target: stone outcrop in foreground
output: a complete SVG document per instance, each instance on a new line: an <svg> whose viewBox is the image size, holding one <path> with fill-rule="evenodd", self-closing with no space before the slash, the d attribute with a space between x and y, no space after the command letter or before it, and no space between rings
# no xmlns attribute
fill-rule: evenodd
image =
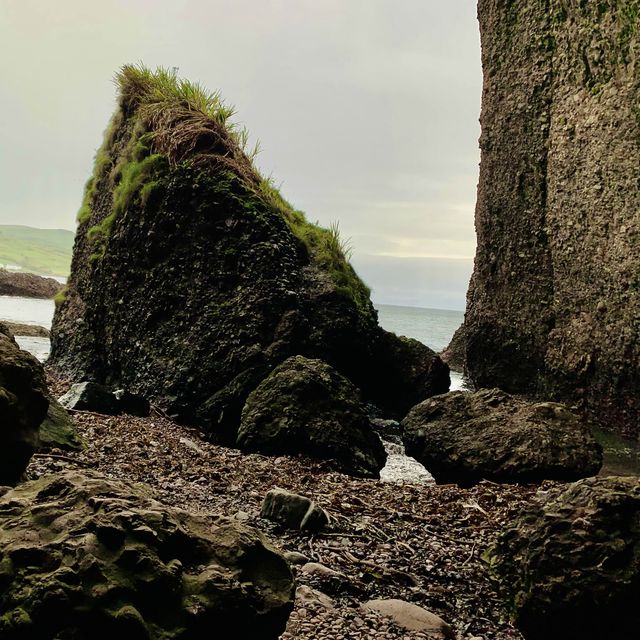
<svg viewBox="0 0 640 640"><path fill-rule="evenodd" d="M640 624L640 482L637 478L608 477L582 480L565 489L539 493L538 503L520 516L500 537L494 547L485 554L485 558L517 625L527 640L566 640L573 637L582 640L601 640L605 638L632 638L637 636Z"/></svg>
<svg viewBox="0 0 640 640"><path fill-rule="evenodd" d="M93 638L209 638L229 629L234 637L275 640L283 631L293 604L294 579L285 560L258 532L223 517L196 515L162 505L149 497L143 487L110 480L95 473L67 472L23 484L0 497L0 637L8 639L70 637L82 640Z"/></svg>
<svg viewBox="0 0 640 640"><path fill-rule="evenodd" d="M38 430L47 413L48 406L47 389L42 366L32 355L20 349L6 327L0 322L0 485L11 485L18 482L38 444Z"/></svg>
<svg viewBox="0 0 640 640"><path fill-rule="evenodd" d="M570 481L597 474L602 464L602 452L587 424L561 404L548 402L532 403L518 399L496 388L472 393L458 391L434 397L414 407L401 424L406 452L424 465L439 483L474 484L483 479L506 483L537 483L547 479Z"/></svg>
<svg viewBox="0 0 640 640"><path fill-rule="evenodd" d="M478 11L481 29L484 76L481 147L482 155L476 212L477 252L468 297L464 331L468 373L477 387L497 386L511 392L534 394L579 402L606 426L640 436L640 276L640 192L637 173L640 162L640 62L639 8L637 0L608 0L593 2L479 0Z"/></svg>
<svg viewBox="0 0 640 640"><path fill-rule="evenodd" d="M241 450L271 455L301 454L313 457L330 459L338 470L358 476L377 477L386 460L386 452L378 435L374 432L361 401L359 391L346 379L324 362L295 356L278 366L249 396L243 410L237 443Z"/></svg>
<svg viewBox="0 0 640 640"><path fill-rule="evenodd" d="M336 228L324 229L307 222L303 214L293 209L258 171L243 150L242 135L225 122L230 111L216 98L162 70L155 72L127 66L119 74L119 104L97 159L80 214L68 287L57 308L53 324L51 362L78 380L89 380L142 395L182 422L197 424L219 443L234 444L244 401L273 368L294 354L323 359L360 388L367 399L392 414L404 415L413 403L449 388L448 369L431 349L406 343L380 328L366 288L347 260ZM411 371L399 357L412 361Z"/></svg>
<svg viewBox="0 0 640 640"><path fill-rule="evenodd" d="M0 295L5 296L14 296L36 298L52 298L63 289L63 285L53 278L43 277L32 273L12 272L0 268Z"/></svg>

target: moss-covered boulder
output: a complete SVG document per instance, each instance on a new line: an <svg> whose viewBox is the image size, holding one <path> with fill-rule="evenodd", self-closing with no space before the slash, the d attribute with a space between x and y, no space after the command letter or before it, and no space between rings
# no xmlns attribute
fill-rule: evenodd
<svg viewBox="0 0 640 640"><path fill-rule="evenodd" d="M527 640L602 640L606 638L635 638L640 627L640 481L636 477L588 478L562 489L539 493L537 502L514 521L485 555L485 559L516 624Z"/></svg>
<svg viewBox="0 0 640 640"><path fill-rule="evenodd" d="M394 409L394 395L379 380L389 375L382 353L386 348L386 334L379 328L368 290L349 264L337 227L326 229L309 223L256 170L250 153L245 152L246 134L229 123L231 112L217 97L167 71L127 66L118 74L119 104L99 151L80 213L68 288L59 297L52 330L51 363L74 376L138 393L180 420L198 424L221 442L234 442L245 399L272 368L296 353L325 360L362 389L368 400ZM395 376L395 385L411 387L416 382L400 367ZM420 389L408 395L421 395L428 386L419 381Z"/></svg>
<svg viewBox="0 0 640 640"><path fill-rule="evenodd" d="M336 469L359 476L377 477L386 460L386 453L378 435L374 432L362 404L359 391L345 378L324 362L296 356L287 360L275 369L250 395L243 410L237 443L242 450L272 455L301 454L333 461Z"/></svg>
<svg viewBox="0 0 640 640"><path fill-rule="evenodd" d="M483 479L507 483L534 483L549 479L570 481L597 474L602 464L602 452L588 425L563 405L549 402L533 403L514 397L498 389L490 389L471 393L459 391L441 395L427 400L413 408L401 424L406 452L424 465L439 483L473 484Z"/></svg>
<svg viewBox="0 0 640 640"><path fill-rule="evenodd" d="M0 485L13 485L19 480L38 444L38 429L46 414L48 406L47 391L42 365L30 354L20 349L7 328L0 322Z"/></svg>
<svg viewBox="0 0 640 640"><path fill-rule="evenodd" d="M162 505L151 498L143 487L114 481L92 473L69 472L26 483L0 497L0 637L10 640L21 638L122 638L195 639L229 634L237 638L275 639L282 633L293 604L293 578L285 559L256 531L223 517L192 514Z"/></svg>
<svg viewBox="0 0 640 640"><path fill-rule="evenodd" d="M39 448L46 449L57 448L67 450L79 450L83 448L84 444L76 430L71 417L64 407L56 400L49 397L49 406L45 417L39 428Z"/></svg>

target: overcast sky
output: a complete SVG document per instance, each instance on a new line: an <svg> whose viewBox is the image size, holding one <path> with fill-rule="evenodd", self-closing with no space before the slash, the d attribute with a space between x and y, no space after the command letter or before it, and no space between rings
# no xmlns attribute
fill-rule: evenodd
<svg viewBox="0 0 640 640"><path fill-rule="evenodd" d="M376 302L462 309L475 246L473 215L479 156L478 146L481 81L479 37L473 0L145 0L0 0L0 144L0 223L73 229L85 181L91 173L92 159L115 103L113 77L116 70L128 61L179 68L179 74L220 91L263 148L258 163L265 174L272 174L288 200L324 225L337 221L353 246L355 266L374 291Z"/></svg>

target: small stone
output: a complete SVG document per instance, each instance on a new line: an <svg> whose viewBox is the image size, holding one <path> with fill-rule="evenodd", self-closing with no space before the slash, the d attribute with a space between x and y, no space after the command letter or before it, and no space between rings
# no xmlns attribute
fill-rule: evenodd
<svg viewBox="0 0 640 640"><path fill-rule="evenodd" d="M369 601L361 606L364 611L375 611L382 615L389 617L399 626L409 631L425 632L440 640L455 640L455 634L449 625L441 618L435 614L417 605L398 599L377 599Z"/></svg>
<svg viewBox="0 0 640 640"><path fill-rule="evenodd" d="M197 444L192 440L185 437L180 437L179 442L188 448L200 455L204 455L205 453L203 449Z"/></svg>
<svg viewBox="0 0 640 640"><path fill-rule="evenodd" d="M328 610L332 610L336 607L334 601L327 595L306 585L301 585L297 587L296 594L296 600L309 605L318 606Z"/></svg>
<svg viewBox="0 0 640 640"><path fill-rule="evenodd" d="M283 553L285 558L290 564L298 565L302 565L307 563L310 561L308 557L301 553L293 551Z"/></svg>
<svg viewBox="0 0 640 640"><path fill-rule="evenodd" d="M328 525L329 517L325 511L308 498L285 490L276 488L268 492L264 498L261 510L261 517L275 522L291 529L299 529L318 532Z"/></svg>
<svg viewBox="0 0 640 640"><path fill-rule="evenodd" d="M314 576L324 578L338 578L347 580L344 574L334 570L322 564L313 562L309 562L302 566L301 573L311 576Z"/></svg>

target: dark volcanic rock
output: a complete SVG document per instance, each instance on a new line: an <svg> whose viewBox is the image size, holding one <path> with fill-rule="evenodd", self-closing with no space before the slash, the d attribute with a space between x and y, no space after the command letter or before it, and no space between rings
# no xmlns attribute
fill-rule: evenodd
<svg viewBox="0 0 640 640"><path fill-rule="evenodd" d="M15 484L20 478L38 444L38 428L46 414L48 405L46 384L42 365L31 355L20 349L6 327L0 322L0 485Z"/></svg>
<svg viewBox="0 0 640 640"><path fill-rule="evenodd" d="M527 640L566 640L573 637L582 640L602 640L606 638L632 638L637 636L640 625L640 482L637 478L607 477L582 480L564 489L540 493L538 503L522 514L500 537L495 545L485 554L485 558L517 625Z"/></svg>
<svg viewBox="0 0 640 640"><path fill-rule="evenodd" d="M334 460L338 469L351 474L377 478L386 460L386 453L378 435L374 432L361 402L358 389L326 363L319 360L310 360L301 356L293 356L275 369L250 395L243 410L237 443L241 449L270 455L301 454Z"/></svg>
<svg viewBox="0 0 640 640"><path fill-rule="evenodd" d="M476 387L498 386L510 392L535 394L578 402L605 426L640 436L640 305L638 267L640 260L640 191L637 183L640 158L640 65L636 64L640 38L637 0L607 0L592 2L480 0L478 12L482 36L484 79L481 146L482 156L476 213L477 251L465 314L466 365Z"/></svg>
<svg viewBox="0 0 640 640"><path fill-rule="evenodd" d="M322 530L329 522L329 518L326 512L305 496L299 495L283 489L275 488L266 494L261 507L261 517L275 522L291 529L300 529L315 532Z"/></svg>
<svg viewBox="0 0 640 640"><path fill-rule="evenodd" d="M233 637L276 639L284 629L293 604L293 580L288 564L260 533L226 518L193 514L163 505L150 498L144 487L110 480L95 473L68 472L25 483L0 498L0 637L5 638L116 638L210 638L215 629L231 629Z"/></svg>
<svg viewBox="0 0 640 640"><path fill-rule="evenodd" d="M167 84L157 75L127 66L121 74L119 107L97 158L94 176L89 183L80 217L68 290L53 319L51 363L80 380L87 379L140 394L181 421L198 424L214 439L233 444L246 397L274 367L296 353L325 360L360 388L368 400L402 414L408 397L414 402L444 383L445 371L435 355L427 354L418 375L408 375L382 358L388 349L388 335L379 328L368 290L348 264L336 233L308 223L301 212L294 210L256 171L235 137L212 112L222 112L221 105L200 106L174 100L183 88L173 78L174 92L165 96ZM394 377L389 389L383 381ZM436 379L428 380L430 369Z"/></svg>
<svg viewBox="0 0 640 640"><path fill-rule="evenodd" d="M403 437L407 454L420 461L439 483L473 484L483 479L509 483L529 483L540 482L546 479L573 480L596 474L602 465L602 453L589 428L583 421L561 404L545 402L535 404L515 398L497 389L490 389L472 393L457 391L432 398L414 407L402 423Z"/></svg>
<svg viewBox="0 0 640 640"><path fill-rule="evenodd" d="M140 417L145 417L149 415L151 409L149 401L142 397L132 393L127 390L120 389L115 391L113 395L117 399L119 412Z"/></svg>
<svg viewBox="0 0 640 640"><path fill-rule="evenodd" d="M449 368L434 351L417 340L383 331L376 345L374 364L379 368L375 377L377 385L374 397L378 398L378 404L386 413L400 419L416 404L429 397L447 392L450 387Z"/></svg>
<svg viewBox="0 0 640 640"><path fill-rule="evenodd" d="M118 400L114 394L102 385L92 382L81 382L83 383L74 384L66 394L59 398L59 402L65 409L90 411L107 415L116 415L120 413L120 406Z"/></svg>
<svg viewBox="0 0 640 640"><path fill-rule="evenodd" d="M454 334L448 346L440 354L441 359L453 370L461 373L465 373L466 359L466 338L464 325L458 328Z"/></svg>
<svg viewBox="0 0 640 640"><path fill-rule="evenodd" d="M13 272L0 268L0 295L7 296L15 296L37 298L52 298L62 290L64 286L55 279L39 276L31 273Z"/></svg>

